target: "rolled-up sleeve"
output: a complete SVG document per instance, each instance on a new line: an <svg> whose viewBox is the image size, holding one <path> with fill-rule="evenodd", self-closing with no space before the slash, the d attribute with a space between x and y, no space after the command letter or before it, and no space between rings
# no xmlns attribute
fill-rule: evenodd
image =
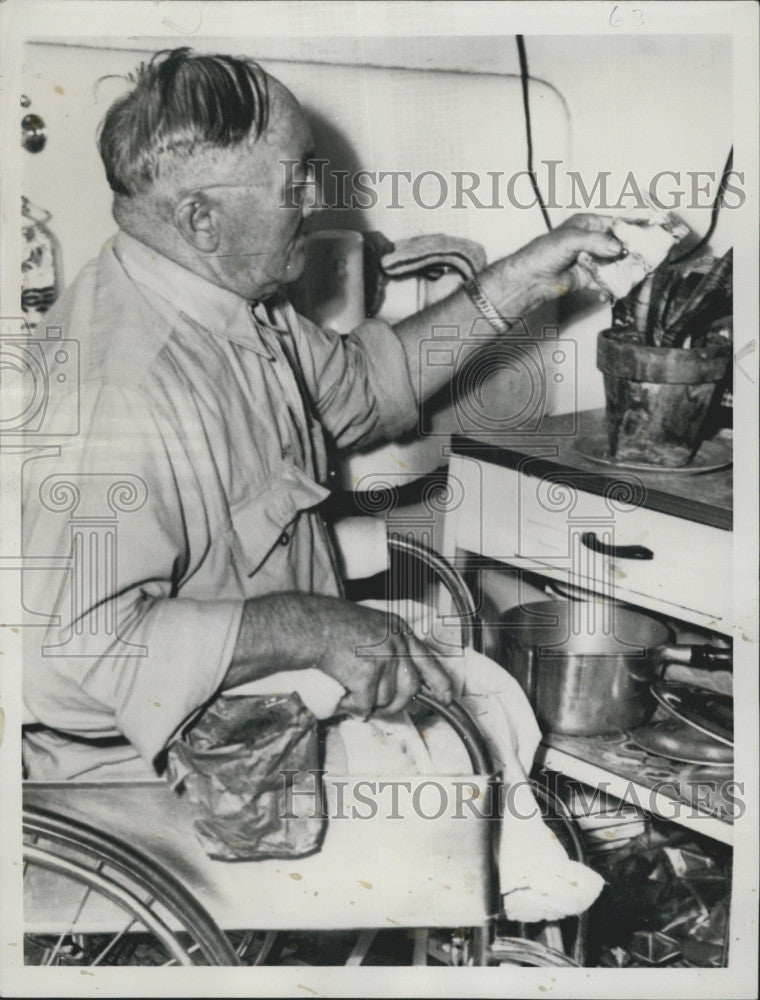
<svg viewBox="0 0 760 1000"><path fill-rule="evenodd" d="M414 427L418 416L418 400L403 345L390 325L378 319L367 319L345 338L331 330L324 330L289 309L288 319L302 368L322 424L340 449L363 447L379 441L397 438Z"/></svg>
<svg viewBox="0 0 760 1000"><path fill-rule="evenodd" d="M238 599L199 600L183 596L178 583L192 573L193 551L202 551L209 527L200 487L181 439L137 390L109 386L89 387L79 442L62 448L62 455L28 462L24 471L24 535L26 552L49 562L48 570L25 572L25 596L36 614L51 616L48 628L25 630L24 699L28 711L39 724L87 739L123 734L150 763L181 723L217 692L232 656L244 604Z"/></svg>
<svg viewBox="0 0 760 1000"><path fill-rule="evenodd" d="M87 678L86 691L101 703L113 706L116 727L136 748L147 761L152 761L183 722L218 691L231 660L240 623L242 603L234 600L202 601L184 598L154 600L143 612L145 658L118 658L113 665L102 659Z"/></svg>

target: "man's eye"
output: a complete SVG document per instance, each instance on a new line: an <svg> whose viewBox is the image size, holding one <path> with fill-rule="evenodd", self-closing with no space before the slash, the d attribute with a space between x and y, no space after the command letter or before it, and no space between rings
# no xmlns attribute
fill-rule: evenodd
<svg viewBox="0 0 760 1000"><path fill-rule="evenodd" d="M315 167L311 164L307 164L301 169L304 176L291 180L289 188L291 202L301 206L312 196L314 190L316 179Z"/></svg>

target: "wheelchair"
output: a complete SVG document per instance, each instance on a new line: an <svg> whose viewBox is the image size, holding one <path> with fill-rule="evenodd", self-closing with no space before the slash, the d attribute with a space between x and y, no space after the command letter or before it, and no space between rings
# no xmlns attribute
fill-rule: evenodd
<svg viewBox="0 0 760 1000"><path fill-rule="evenodd" d="M429 824L410 830L406 816L398 826L388 822L379 835L390 839L374 859L383 878L373 887L365 868L374 847L366 824L329 822L322 850L306 858L240 862L216 861L204 854L193 833L191 807L162 780L138 782L23 782L24 950L25 964L56 966L224 966L276 964L289 934L306 932L350 934L354 941L345 963L356 966L366 960L378 932L402 934L410 964L574 966L583 964L585 925L584 916L543 928L543 939L529 939L524 926L499 926L494 824L480 818L457 826L455 842L450 835L437 839ZM450 594L463 645L479 645L478 613L463 577L438 554L410 537L391 536L388 540L390 572L393 579L422 582L428 600L442 585ZM441 715L465 745L479 793L488 796L493 788L493 766L479 728L461 705L441 706L421 692L415 700L421 711ZM571 857L583 862L583 847L571 816L559 797L539 783L534 788Z"/></svg>

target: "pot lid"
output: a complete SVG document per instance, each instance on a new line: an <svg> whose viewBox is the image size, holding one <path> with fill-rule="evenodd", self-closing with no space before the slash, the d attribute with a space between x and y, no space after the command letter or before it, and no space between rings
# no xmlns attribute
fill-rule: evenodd
<svg viewBox="0 0 760 1000"><path fill-rule="evenodd" d="M681 682L657 680L650 687L655 698L671 715L728 746L733 747L733 697L698 686Z"/></svg>
<svg viewBox="0 0 760 1000"><path fill-rule="evenodd" d="M675 717L671 717L630 731L630 742L652 754L685 763L726 767L732 765L734 760L733 748L705 734L691 725Z"/></svg>

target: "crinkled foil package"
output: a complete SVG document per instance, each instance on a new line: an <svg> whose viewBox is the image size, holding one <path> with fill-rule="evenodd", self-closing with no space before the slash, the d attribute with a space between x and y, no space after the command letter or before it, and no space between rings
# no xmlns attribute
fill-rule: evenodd
<svg viewBox="0 0 760 1000"><path fill-rule="evenodd" d="M295 692L287 695L256 695L220 697L168 748L167 777L174 789L192 802L197 817L193 827L207 855L222 860L253 860L300 857L317 850L321 842L326 819L321 808L321 776L315 772L319 767L317 721Z"/></svg>

